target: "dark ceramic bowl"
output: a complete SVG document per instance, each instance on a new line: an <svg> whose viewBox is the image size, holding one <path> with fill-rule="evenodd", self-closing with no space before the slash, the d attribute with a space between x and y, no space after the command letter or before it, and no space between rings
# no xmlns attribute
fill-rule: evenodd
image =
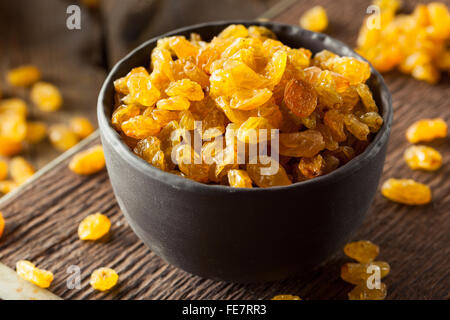
<svg viewBox="0 0 450 320"><path fill-rule="evenodd" d="M384 120L384 125L364 152L342 167L327 175L288 186L268 188L238 189L217 185L207 185L161 171L133 154L112 127L110 121L113 105L113 80L126 75L132 67L149 65L150 50L156 45L157 37L141 45L114 66L104 83L98 98L98 118L109 176L118 202L131 227L143 242L162 258L171 264L199 276L236 282L257 282L278 280L309 269L321 263L345 244L362 222L374 197L383 167L392 118L391 97L381 75L373 69L369 83ZM282 42L292 47L304 47L316 52L326 48L338 54L362 58L344 44L323 34L310 32L295 26L269 22L243 21L227 21L201 24L177 30L161 36L187 35L194 31L209 40L232 22L247 25L263 25L274 31Z"/></svg>

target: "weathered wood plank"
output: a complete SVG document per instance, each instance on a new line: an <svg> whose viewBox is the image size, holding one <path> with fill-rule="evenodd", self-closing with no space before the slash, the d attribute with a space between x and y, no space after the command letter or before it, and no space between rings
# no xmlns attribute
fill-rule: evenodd
<svg viewBox="0 0 450 320"><path fill-rule="evenodd" d="M322 266L308 274L277 283L265 284L243 285L212 281L193 276L166 264L143 245L128 227L115 201L106 172L102 172L92 177L80 177L73 174L67 169L67 159L60 162L48 171L0 204L0 210L4 212L7 223L6 233L0 241L0 260L12 268L18 259L26 258L55 273L55 280L50 290L66 299L265 299L280 293L297 294L307 299L344 299L351 286L339 279L340 264L347 260L340 251ZM408 145L404 136L405 128L415 120L426 117L443 117L449 124L450 118L450 95L448 75L435 87L392 71L386 78L394 99L395 119L383 179L390 177L410 177L429 184L433 190L434 201L428 206L410 207L391 203L378 194L370 210L368 218L353 239L370 239L381 246L380 259L391 263L392 271L385 281L388 286L388 299L448 299L450 282L449 266L450 194L449 170L450 144L448 138L431 144L441 152L446 160L445 164L437 173L411 172L402 159L402 153ZM353 44L367 2L348 1L320 1L327 9L332 21L332 35ZM100 211L110 216L113 225L110 237L104 241L91 243L78 240L76 230L79 222L85 215ZM115 267L121 277L120 285L109 293L96 293L88 286L89 276L92 270L101 266ZM82 271L82 290L69 290L65 284L69 275L65 272L70 265L79 265ZM302 11L312 3L298 2L275 19L288 23L296 23Z"/></svg>

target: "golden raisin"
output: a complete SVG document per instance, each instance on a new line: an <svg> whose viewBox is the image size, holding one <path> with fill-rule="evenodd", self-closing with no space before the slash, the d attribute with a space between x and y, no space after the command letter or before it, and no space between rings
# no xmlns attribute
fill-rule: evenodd
<svg viewBox="0 0 450 320"><path fill-rule="evenodd" d="M349 300L382 300L386 297L387 293L387 289L385 284L384 283L380 283L380 288L368 289L366 285L367 284L361 284L356 286L353 290L348 293Z"/></svg>
<svg viewBox="0 0 450 320"><path fill-rule="evenodd" d="M369 263L373 261L377 257L379 253L379 247L371 242L366 240L360 240L362 241L357 241L346 244L344 248L344 252L347 256L356 260L362 263Z"/></svg>
<svg viewBox="0 0 450 320"><path fill-rule="evenodd" d="M156 122L153 118L146 116L138 115L138 116L131 118L127 121L123 122L121 127L124 133L128 136L137 139L142 139L148 137L148 136L157 134L160 130L160 126L158 122Z"/></svg>
<svg viewBox="0 0 450 320"><path fill-rule="evenodd" d="M310 179L318 176L322 174L324 169L325 165L323 157L319 154L311 158L303 157L300 161L298 166L299 170L305 178Z"/></svg>
<svg viewBox="0 0 450 320"><path fill-rule="evenodd" d="M30 96L31 94L31 99L41 111L50 112L56 111L61 108L62 102L62 97L60 92L58 88L51 84L46 82L38 82L32 86Z"/></svg>
<svg viewBox="0 0 450 320"><path fill-rule="evenodd" d="M34 264L25 260L21 260L16 263L16 271L19 276L24 279L42 288L48 288L51 284L53 280L53 274L49 271L37 268Z"/></svg>
<svg viewBox="0 0 450 320"><path fill-rule="evenodd" d="M391 178L384 182L381 189L382 194L387 198L393 201L409 205L421 205L426 204L430 202L432 198L431 190L427 185L419 183L411 179L393 179Z"/></svg>
<svg viewBox="0 0 450 320"><path fill-rule="evenodd" d="M229 170L227 174L228 178L229 184L231 187L240 188L252 188L252 181L249 176L247 172L245 170L231 169L233 170Z"/></svg>
<svg viewBox="0 0 450 320"><path fill-rule="evenodd" d="M47 133L47 125L44 123L39 121L35 121L33 122L27 122L26 125L26 132L25 141L32 144L35 144L40 142L46 137Z"/></svg>
<svg viewBox="0 0 450 320"><path fill-rule="evenodd" d="M26 182L35 172L35 170L31 164L26 161L23 157L14 157L10 162L10 175L17 185L20 185Z"/></svg>
<svg viewBox="0 0 450 320"><path fill-rule="evenodd" d="M442 156L438 151L433 148L425 146L411 146L405 150L404 154L404 158L409 167L414 170L417 169L432 171L436 170L440 168L442 164Z"/></svg>
<svg viewBox="0 0 450 320"><path fill-rule="evenodd" d="M61 124L57 124L59 125L54 125L49 128L49 138L54 147L61 151L65 151L69 149L78 143L79 139L77 135L73 132L66 126Z"/></svg>
<svg viewBox="0 0 450 320"><path fill-rule="evenodd" d="M328 18L325 9L321 6L315 6L306 11L302 16L299 21L299 25L305 29L310 30L316 32L323 32L327 28L328 24Z"/></svg>
<svg viewBox="0 0 450 320"><path fill-rule="evenodd" d="M163 110L181 111L189 109L190 103L188 99L184 97L180 96L174 96L166 99L162 99L157 102L157 108Z"/></svg>
<svg viewBox="0 0 450 320"><path fill-rule="evenodd" d="M87 118L83 117L75 117L70 120L70 129L81 139L83 139L90 135L94 130L94 128L90 121Z"/></svg>
<svg viewBox="0 0 450 320"><path fill-rule="evenodd" d="M8 82L13 86L28 86L40 80L41 76L41 73L38 68L32 65L24 65L11 70L8 72L7 77Z"/></svg>
<svg viewBox="0 0 450 320"><path fill-rule="evenodd" d="M4 181L0 181L0 194L6 194L16 189L18 186L16 182L10 180L6 180Z"/></svg>
<svg viewBox="0 0 450 320"><path fill-rule="evenodd" d="M271 300L303 300L300 297L292 295L287 295L288 294L284 295L278 295L274 296Z"/></svg>
<svg viewBox="0 0 450 320"><path fill-rule="evenodd" d="M292 183L283 167L279 162L274 159L267 156L261 156L255 161L251 161L246 167L248 173L252 181L257 185L262 188L270 187L275 186L281 186L293 184Z"/></svg>
<svg viewBox="0 0 450 320"><path fill-rule="evenodd" d="M109 268L102 267L93 271L90 278L90 285L95 289L101 291L106 291L112 288L117 284L119 277L118 275L113 269Z"/></svg>
<svg viewBox="0 0 450 320"><path fill-rule="evenodd" d="M185 98L191 101L199 101L204 98L204 94L201 86L197 83L189 79L184 79L174 82L172 82L165 91L168 96L180 96Z"/></svg>
<svg viewBox="0 0 450 320"><path fill-rule="evenodd" d="M316 92L312 86L305 81L292 79L287 84L285 88L284 101L286 105L296 116L304 118L309 116L315 109L317 105L318 99Z"/></svg>
<svg viewBox="0 0 450 320"><path fill-rule="evenodd" d="M27 113L27 105L24 100L17 98L10 98L8 99L0 100L0 114L11 113L18 115L24 118L26 117Z"/></svg>
<svg viewBox="0 0 450 320"><path fill-rule="evenodd" d="M70 162L69 165L70 170L78 174L87 175L95 173L101 170L105 167L105 161L104 154L102 146L98 145L90 148L75 155Z"/></svg>
<svg viewBox="0 0 450 320"><path fill-rule="evenodd" d="M280 149L279 151L281 155L289 156L294 157L313 157L325 148L325 143L322 134L318 131L312 129L308 129L308 130L300 132L290 133L281 133L279 137Z"/></svg>
<svg viewBox="0 0 450 320"><path fill-rule="evenodd" d="M2 213L0 210L0 238L2 237L5 227L5 221Z"/></svg>
<svg viewBox="0 0 450 320"><path fill-rule="evenodd" d="M123 123L131 118L135 117L139 115L141 110L138 106L134 104L129 104L131 105L122 105L117 108L113 113L112 118L112 123L114 127L119 131Z"/></svg>
<svg viewBox="0 0 450 320"><path fill-rule="evenodd" d="M443 119L437 118L435 119L423 119L416 122L409 127L406 132L406 136L408 141L412 143L415 143L423 141L430 141L435 139L440 138L446 137L447 133L447 124Z"/></svg>
<svg viewBox="0 0 450 320"><path fill-rule="evenodd" d="M441 70L446 70L445 65L440 64L446 54L446 42L450 37L450 14L448 8L445 4L435 2L424 5L419 3L411 14L395 14L400 5L400 0L378 0L373 3L380 7L381 11L373 14L363 22L357 42L357 52L369 60L375 68L382 72L388 71L396 67L401 71L411 75L415 78L433 84L439 80ZM379 21L379 27L373 28L373 22Z"/></svg>
<svg viewBox="0 0 450 320"><path fill-rule="evenodd" d="M111 225L111 223L107 216L100 213L96 213L88 216L79 224L78 231L79 238L82 240L96 240L101 238L109 232Z"/></svg>
<svg viewBox="0 0 450 320"><path fill-rule="evenodd" d="M375 272L370 268L377 268L379 271L380 279L388 275L390 271L390 266L387 262L381 261L376 261L362 264L358 263L351 263L353 262L345 263L341 268L341 278L345 281L357 285L366 283L368 279Z"/></svg>
<svg viewBox="0 0 450 320"><path fill-rule="evenodd" d="M2 181L6 179L8 175L8 164L5 160L1 159L0 160L0 181Z"/></svg>

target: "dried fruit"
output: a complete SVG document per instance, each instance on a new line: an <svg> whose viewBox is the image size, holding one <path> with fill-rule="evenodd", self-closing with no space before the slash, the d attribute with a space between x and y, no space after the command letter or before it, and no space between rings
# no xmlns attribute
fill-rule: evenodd
<svg viewBox="0 0 450 320"><path fill-rule="evenodd" d="M324 169L325 165L323 157L319 154L311 158L303 157L300 161L298 166L299 170L305 178L310 179L318 176L322 174Z"/></svg>
<svg viewBox="0 0 450 320"><path fill-rule="evenodd" d="M270 123L266 118L260 117L249 117L239 128L237 133L237 137L240 141L253 144L270 139L270 135L272 127Z"/></svg>
<svg viewBox="0 0 450 320"><path fill-rule="evenodd" d="M16 189L18 186L16 182L10 180L6 180L4 181L0 181L0 194L6 194Z"/></svg>
<svg viewBox="0 0 450 320"><path fill-rule="evenodd" d="M58 88L51 84L46 82L38 82L32 86L30 96L31 94L31 99L41 111L50 112L56 111L61 108L62 102L62 97L60 92Z"/></svg>
<svg viewBox="0 0 450 320"><path fill-rule="evenodd" d="M4 231L5 225L5 221L2 213L0 210L0 239L2 236Z"/></svg>
<svg viewBox="0 0 450 320"><path fill-rule="evenodd" d="M106 235L110 231L111 223L107 216L100 213L96 213L91 215L90 215L83 219L78 228L78 235L81 240L97 240L101 238Z"/></svg>
<svg viewBox="0 0 450 320"><path fill-rule="evenodd" d="M302 28L316 32L323 32L327 28L328 24L328 18L325 9L321 6L314 6L305 12L300 19L299 23Z"/></svg>
<svg viewBox="0 0 450 320"><path fill-rule="evenodd" d="M292 184L283 167L279 162L272 158L267 156L261 156L257 158L259 159L250 160L246 167L248 173L251 179L254 183L260 187L264 188L276 186L283 186Z"/></svg>
<svg viewBox="0 0 450 320"><path fill-rule="evenodd" d="M4 160L0 159L0 181L5 180L7 178L8 174L8 163Z"/></svg>
<svg viewBox="0 0 450 320"><path fill-rule="evenodd" d="M231 187L240 188L252 188L252 181L248 174L245 170L231 169L233 170L229 170L227 174L228 178L229 184Z"/></svg>
<svg viewBox="0 0 450 320"><path fill-rule="evenodd" d="M7 77L8 82L13 86L28 86L40 80L41 76L41 73L38 68L32 65L24 65L11 70L8 72Z"/></svg>
<svg viewBox="0 0 450 320"><path fill-rule="evenodd" d="M205 41L196 33L187 38L183 36L173 36L159 39L151 54L150 72L144 67L134 68L125 76L114 81L115 105L111 120L113 126L134 153L159 169L204 183L268 187L288 184L326 174L345 164L366 148L383 123L370 89L365 83L371 74L369 64L352 57L342 57L325 49L313 56L310 50L303 48L291 48L276 39L276 35L267 28L259 26L230 25L210 41ZM282 164L268 176L258 173L268 164L250 163L257 155L251 153L256 149L264 157L276 160L281 156ZM313 12L310 16L320 16L313 22L323 23L322 12ZM250 179L242 179L246 171Z"/></svg>
<svg viewBox="0 0 450 320"><path fill-rule="evenodd" d="M162 99L157 102L157 108L163 110L181 111L189 109L190 105L190 103L188 99L184 97L180 96L173 96L175 97L170 97L166 99Z"/></svg>
<svg viewBox="0 0 450 320"><path fill-rule="evenodd" d="M355 137L359 140L363 140L363 141L367 140L367 136L370 132L370 130L368 126L364 123L359 120L358 119L355 115L351 114L346 114L344 117L344 123L347 130Z"/></svg>
<svg viewBox="0 0 450 320"><path fill-rule="evenodd" d="M0 155L3 156L10 156L14 155L18 153L22 150L22 145L21 141L16 141L15 139L5 136L1 136L0 134Z"/></svg>
<svg viewBox="0 0 450 320"><path fill-rule="evenodd" d="M165 170L167 165L165 160L166 156L162 150L162 144L158 137L150 136L146 138L139 141L134 149L135 154L139 155L142 158L154 166L162 170Z"/></svg>
<svg viewBox="0 0 450 320"><path fill-rule="evenodd" d="M141 111L139 107L138 106L134 104L129 104L131 105L122 105L117 108L113 113L112 118L112 123L114 127L118 130L120 130L123 123L131 118L133 118L139 115Z"/></svg>
<svg viewBox="0 0 450 320"><path fill-rule="evenodd" d="M379 247L373 243L369 241L365 240L360 240L362 241L357 241L346 244L344 248L344 252L347 256L356 260L361 263L369 263L373 261L378 256L379 252Z"/></svg>
<svg viewBox="0 0 450 320"><path fill-rule="evenodd" d="M8 99L0 100L0 114L12 113L13 114L21 116L23 118L25 118L28 112L27 111L27 105L24 100L17 98L10 98Z"/></svg>
<svg viewBox="0 0 450 320"><path fill-rule="evenodd" d="M147 116L139 115L132 118L122 123L121 128L126 135L133 138L138 139L143 139L149 136L153 135L158 134L160 130L160 126L158 122L152 118Z"/></svg>
<svg viewBox="0 0 450 320"><path fill-rule="evenodd" d="M391 179L386 180L382 186L381 191L384 196L392 201L401 203L409 205L421 205L429 203L431 201L432 197L430 188L427 185L419 183L411 179Z"/></svg>
<svg viewBox="0 0 450 320"><path fill-rule="evenodd" d="M302 118L307 117L314 111L317 105L318 99L317 94L313 86L306 82L305 81L292 79L287 84L285 88L284 98L284 102L286 105L292 112L295 115Z"/></svg>
<svg viewBox="0 0 450 320"><path fill-rule="evenodd" d="M175 151L176 157L176 162L180 171L187 177L196 181L205 183L209 181L209 165L204 163L201 157L190 145L185 144L181 144L176 147Z"/></svg>
<svg viewBox="0 0 450 320"><path fill-rule="evenodd" d="M373 261L375 262L366 263L362 264L349 262L342 265L341 270L341 278L345 281L356 285L361 284L365 284L370 276L374 274L376 267L379 272L380 278L381 279L388 275L390 271L390 266L387 262L381 261Z"/></svg>
<svg viewBox="0 0 450 320"><path fill-rule="evenodd" d="M101 170L105 167L105 163L104 154L102 146L98 145L90 148L75 155L72 159L69 164L69 168L74 172L81 175L87 175L95 173Z"/></svg>
<svg viewBox="0 0 450 320"><path fill-rule="evenodd" d="M25 260L21 260L16 263L16 271L19 276L24 279L42 288L48 288L51 284L53 280L53 274L49 271L37 268L34 264Z"/></svg>
<svg viewBox="0 0 450 320"><path fill-rule="evenodd" d="M10 174L12 178L17 185L20 185L26 182L35 172L35 170L31 164L26 161L23 157L14 157L10 162Z"/></svg>
<svg viewBox="0 0 450 320"><path fill-rule="evenodd" d="M168 96L172 97L176 96L180 96L185 98L191 101L199 101L204 98L204 94L201 86L197 83L189 79L185 79L170 83L168 87L165 91Z"/></svg>
<svg viewBox="0 0 450 320"><path fill-rule="evenodd" d="M126 84L129 94L122 99L126 104L136 103L148 107L154 105L160 96L160 92L156 86L151 82L151 77L144 73L140 72L131 74L128 79Z"/></svg>
<svg viewBox="0 0 450 320"><path fill-rule="evenodd" d="M442 61L445 60L447 44L450 37L450 14L447 6L442 3L435 2L425 5L419 3L411 14L395 14L401 3L396 0L378 0L373 2L382 10L373 14L366 19L361 27L360 33L357 42L357 52L369 60L375 68L382 72L386 72L397 67L400 71L412 75L415 79L426 81L431 84L438 82L440 75L440 71L448 70ZM378 21L379 27L374 26Z"/></svg>
<svg viewBox="0 0 450 320"><path fill-rule="evenodd" d="M348 296L349 300L382 300L386 297L387 293L387 289L385 284L384 283L380 283L380 288L368 289L366 285L364 284L357 285L353 290L348 293Z"/></svg>
<svg viewBox="0 0 450 320"><path fill-rule="evenodd" d="M90 121L87 118L83 117L75 117L70 120L70 129L81 139L83 139L90 135L94 130L94 128Z"/></svg>
<svg viewBox="0 0 450 320"><path fill-rule="evenodd" d="M57 124L59 125L54 125L49 128L49 138L52 143L57 149L61 151L65 151L69 149L78 143L79 139L77 135L73 132L66 126L61 124Z"/></svg>
<svg viewBox="0 0 450 320"><path fill-rule="evenodd" d="M414 170L417 169L432 171L436 170L440 168L442 164L442 156L438 151L433 148L425 146L412 146L405 150L404 154L404 158L409 167Z"/></svg>
<svg viewBox="0 0 450 320"><path fill-rule="evenodd" d="M443 119L437 118L435 119L423 119L416 122L409 127L406 132L406 137L409 142L414 143L425 141L430 141L435 139L440 138L446 137L447 133L447 124Z"/></svg>
<svg viewBox="0 0 450 320"><path fill-rule="evenodd" d="M288 294L284 295L277 295L272 298L272 300L303 300L300 297L292 295L287 295Z"/></svg>
<svg viewBox="0 0 450 320"><path fill-rule="evenodd" d="M47 133L47 126L45 123L37 121L33 121L35 122L27 122L26 125L26 132L25 141L32 144L36 144L40 142L46 137Z"/></svg>
<svg viewBox="0 0 450 320"><path fill-rule="evenodd" d="M279 151L281 155L293 157L313 157L325 148L325 143L321 133L318 131L310 129L301 132L289 133L281 133L279 137L280 149Z"/></svg>
<svg viewBox="0 0 450 320"><path fill-rule="evenodd" d="M113 269L109 268L102 267L93 271L91 275L90 281L90 285L95 289L101 291L106 291L112 288L117 284L119 277L119 275Z"/></svg>

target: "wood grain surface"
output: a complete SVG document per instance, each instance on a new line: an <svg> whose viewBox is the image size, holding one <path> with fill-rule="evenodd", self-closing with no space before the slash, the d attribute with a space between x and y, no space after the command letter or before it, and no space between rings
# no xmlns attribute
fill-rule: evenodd
<svg viewBox="0 0 450 320"><path fill-rule="evenodd" d="M90 177L77 176L68 170L67 163L71 157L67 157L16 193L0 203L0 208L6 219L6 231L0 242L0 261L13 268L18 259L29 259L39 266L54 271L55 279L49 290L65 299L267 299L276 294L288 293L298 295L305 299L345 299L352 286L339 279L340 264L350 260L339 251L325 263L308 274L276 283L244 285L213 281L190 275L167 264L148 249L138 239L128 226L116 203L106 172L102 172ZM432 86L396 72L390 72L385 77L393 96L394 108L394 123L382 180L392 177L401 178L413 178L431 186L433 193L433 202L425 206L411 207L393 203L378 194L375 199L365 222L352 239L368 239L379 245L382 250L378 259L390 262L392 270L385 282L388 288L388 299L449 299L450 277L450 194L449 169L450 143L448 138L431 143L443 154L445 164L439 171L427 173L410 170L402 159L403 153L408 144L404 136L405 129L413 122L421 118L442 117L450 124L450 80L446 75L438 85ZM295 24L303 11L318 2L327 9L331 23L329 34L353 45L369 1L342 1L324 0L320 1L299 1L276 16L273 20ZM79 240L76 232L79 222L87 215L99 211L111 217L112 229L109 237L100 242L84 242ZM100 266L113 267L120 275L120 284L110 292L102 293L93 291L88 284L90 273ZM66 283L69 276L66 269L72 265L80 266L82 273L82 289L68 289ZM406 11L414 7L415 1L406 1ZM99 143L94 135L92 144Z"/></svg>

